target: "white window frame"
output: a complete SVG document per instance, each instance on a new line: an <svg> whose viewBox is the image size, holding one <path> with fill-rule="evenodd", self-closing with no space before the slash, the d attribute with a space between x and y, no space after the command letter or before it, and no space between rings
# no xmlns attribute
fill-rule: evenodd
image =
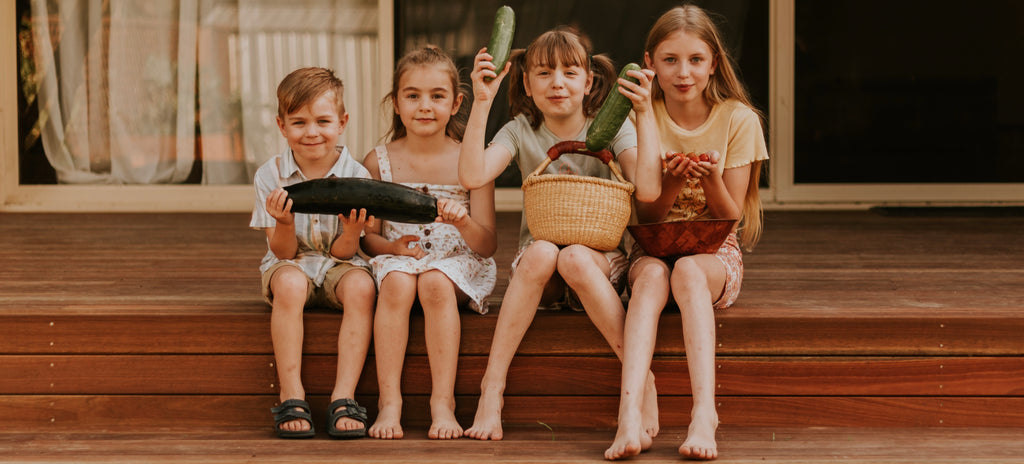
<svg viewBox="0 0 1024 464"><path fill-rule="evenodd" d="M771 166L768 189L762 189L762 198L767 208L784 209L866 208L874 205L1024 204L1024 183L915 184L794 184L794 88L795 0L770 0L769 64L770 86L769 123ZM104 211L117 212L140 211L236 212L252 210L251 186L152 185L145 186L19 185L17 110L17 44L15 35L16 15L14 2L3 2L0 12L0 148L0 211ZM381 61L380 77L388 80L394 64L394 18L393 1L378 0ZM497 210L516 211L521 209L522 199L520 189L502 188L496 194Z"/></svg>

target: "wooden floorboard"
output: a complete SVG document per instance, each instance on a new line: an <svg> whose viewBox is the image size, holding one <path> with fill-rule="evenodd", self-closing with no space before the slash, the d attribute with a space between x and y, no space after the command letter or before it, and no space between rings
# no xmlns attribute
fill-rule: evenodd
<svg viewBox="0 0 1024 464"><path fill-rule="evenodd" d="M1020 310L1019 286L1024 279L1024 269L1018 265L1024 253L1024 217L887 217L867 212L768 212L765 216L765 235L757 249L745 256L745 282L736 310L776 309L897 311L916 308L936 311L965 309L988 310ZM247 229L248 214L82 214L0 213L0 291L0 311L68 310L81 311L161 306L184 309L198 305L208 311L264 310L258 294L258 262L266 250L263 233ZM507 281L507 265L515 251L519 213L499 213L499 286L492 301L499 301Z"/></svg>
<svg viewBox="0 0 1024 464"><path fill-rule="evenodd" d="M720 356L716 362L717 395L805 395L858 396L887 395L924 396L1024 396L1024 358L1016 357L744 357ZM271 355L208 356L204 355L102 355L98 356L60 355L5 356L0 374L0 392L7 394L152 394L233 395L274 394L276 375ZM621 365L617 359L573 356L521 356L512 361L506 395L618 395ZM662 395L690 395L686 357L658 357L651 365ZM305 356L303 366L305 390L311 394L329 394L334 377L317 374L333 372L336 361L335 356ZM455 394L477 395L487 360L485 356L460 357ZM403 392L410 394L430 394L430 383L416 380L430 378L428 359L422 355L410 355L405 359ZM375 358L370 357L357 389L358 394L377 395Z"/></svg>
<svg viewBox="0 0 1024 464"><path fill-rule="evenodd" d="M90 433L48 434L29 433L0 435L0 462L51 463L235 463L285 462L448 463L603 463L602 455L614 435L610 429L547 428L539 425L510 429L502 442L484 442L468 439L443 442L427 440L423 431L410 431L405 439L397 441L370 440L332 441L323 436L310 440L285 442L271 437L265 432L242 429L210 432L200 434L155 432L151 433L99 434ZM717 462L725 464L842 462L847 463L1019 463L1024 453L1023 429L966 428L944 429L741 427L722 426L717 435L721 454ZM680 461L677 450L686 429L669 428L662 430L649 451L626 462L671 463Z"/></svg>
<svg viewBox="0 0 1024 464"><path fill-rule="evenodd" d="M421 314L413 315L403 389L407 392L403 421L411 438L395 443L366 440L339 444L324 437L295 444L272 438L269 409L277 400L267 306L259 296L257 268L266 246L262 232L247 229L248 214L93 214L3 213L0 217L0 400L12 420L0 421L0 462L458 462L597 462L611 440L617 410L619 363L584 313L540 312L512 364L503 417L509 427L505 442L430 442L424 437L429 418L429 380ZM1024 269L1024 217L886 216L864 211L768 212L762 244L745 256L745 281L737 305L716 314L718 411L723 424L719 434L723 462L1021 462L1024 447ZM662 434L638 462L676 462L691 404L678 309L668 307L661 319L653 368L658 379ZM489 315L463 314L456 415L464 426L471 422L518 228L519 213L499 213L499 279ZM331 387L339 313L315 308L307 313L304 373L317 424L322 423ZM372 354L358 389L357 398L375 414L376 384Z"/></svg>

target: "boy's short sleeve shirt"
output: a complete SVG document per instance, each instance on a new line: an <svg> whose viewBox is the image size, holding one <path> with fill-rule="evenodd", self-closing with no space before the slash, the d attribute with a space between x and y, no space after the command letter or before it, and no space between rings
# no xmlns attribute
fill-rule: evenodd
<svg viewBox="0 0 1024 464"><path fill-rule="evenodd" d="M341 260L330 255L330 249L336 239L341 235L343 227L337 216L332 214L315 214L295 213L295 228L298 241L298 250L295 258L286 261L296 263L317 286L322 285L328 270L338 263L345 262L368 268L368 263L358 254L346 260ZM254 179L256 197L250 224L250 228L263 229L276 226L276 221L266 210L266 199L278 186L278 180L282 187L309 180L301 173L290 149L286 149L283 153L270 159L258 169ZM325 177L343 177L372 178L366 168L352 158L346 147L338 147L340 154L339 159ZM280 261L268 247L268 251L261 262L260 271L264 272Z"/></svg>

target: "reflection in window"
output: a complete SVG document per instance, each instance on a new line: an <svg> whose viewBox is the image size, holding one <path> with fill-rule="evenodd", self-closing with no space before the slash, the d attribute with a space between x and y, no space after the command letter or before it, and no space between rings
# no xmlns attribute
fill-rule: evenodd
<svg viewBox="0 0 1024 464"><path fill-rule="evenodd" d="M254 169L286 146L275 125L277 84L289 71L302 66L332 67L346 84L346 108L353 115L343 140L360 151L377 140L378 98L384 91L372 72L378 69L377 0L209 0L203 1L93 0L17 0L20 68L20 171L22 184L49 183L166 184L171 183L250 184Z"/></svg>

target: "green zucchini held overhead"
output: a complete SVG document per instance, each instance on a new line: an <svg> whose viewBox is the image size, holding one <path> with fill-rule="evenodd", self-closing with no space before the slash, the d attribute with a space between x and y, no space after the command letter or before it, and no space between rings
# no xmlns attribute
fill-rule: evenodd
<svg viewBox="0 0 1024 464"><path fill-rule="evenodd" d="M500 74L508 60L510 56L515 29L515 12L508 6L506 5L499 8L496 12L490 40L487 47L487 53L491 54L493 58L492 62L496 68L494 72ZM488 81L494 79L489 76L484 79Z"/></svg>
<svg viewBox="0 0 1024 464"><path fill-rule="evenodd" d="M348 214L352 210L366 209L368 215L373 215L376 219L397 222L424 224L434 222L438 215L436 198L424 192L401 184L364 178L322 178L302 182L284 187L292 201L291 211L295 213L334 214Z"/></svg>

